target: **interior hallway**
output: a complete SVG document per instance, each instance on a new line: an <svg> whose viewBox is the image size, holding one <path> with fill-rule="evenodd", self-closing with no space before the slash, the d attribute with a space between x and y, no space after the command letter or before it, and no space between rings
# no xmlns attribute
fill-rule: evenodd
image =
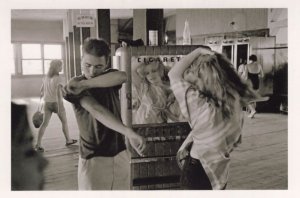
<svg viewBox="0 0 300 198"><path fill-rule="evenodd" d="M242 143L232 154L232 161L227 190L235 189L243 190L246 189L287 189L288 185L288 178L287 139L288 132L287 125L288 115L268 113L258 113L253 120L245 117L245 124L243 132L243 138ZM45 183L44 190L77 190L77 174L78 148L78 143L68 147L65 146L65 140L61 128L61 124L57 116L54 114L51 119L43 139L42 144L45 149L44 156L48 159L49 164L45 171ZM71 104L65 101L65 106L67 114L70 133L71 138L78 139L79 132ZM28 103L28 116L31 120L32 114L37 110L38 98L21 100ZM37 130L32 126L34 136L37 137Z"/></svg>

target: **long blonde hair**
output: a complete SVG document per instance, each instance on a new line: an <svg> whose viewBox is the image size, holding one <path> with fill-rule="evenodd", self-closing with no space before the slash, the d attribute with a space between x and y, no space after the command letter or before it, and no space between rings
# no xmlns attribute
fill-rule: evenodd
<svg viewBox="0 0 300 198"><path fill-rule="evenodd" d="M144 63L138 66L136 70L138 74L141 78L144 81L148 84L150 84L151 83L147 80L145 72L145 68L150 65L154 65L156 70L157 70L162 80L164 81L164 79L165 67L161 61L156 61L158 60L151 62L148 60L152 58L153 57L147 57L146 59L145 57Z"/></svg>
<svg viewBox="0 0 300 198"><path fill-rule="evenodd" d="M231 63L225 56L221 54L215 53L215 55L201 55L196 59L193 62L191 66L194 71L197 66L197 71L196 75L202 82L202 87L197 87L200 93L201 97L206 98L207 102L211 104L215 108L220 108L224 119L229 119L233 113L234 109L234 104L237 99L241 100L240 101L241 105L245 106L251 99L257 98L257 94L246 84L242 81L234 69ZM236 96L239 95L239 97Z"/></svg>
<svg viewBox="0 0 300 198"><path fill-rule="evenodd" d="M50 67L48 72L47 75L50 79L51 78L56 75L59 75L59 67L62 66L62 61L60 60L52 60L50 63Z"/></svg>
<svg viewBox="0 0 300 198"><path fill-rule="evenodd" d="M166 85L167 83L165 79L165 66L159 61L155 61L151 62L148 60L152 57L149 57L143 61L146 61L138 67L136 71L141 78L142 82L141 83L141 89L140 91L142 95L145 95L149 102L155 106L160 108L164 108L166 106L167 102L167 94ZM162 84L158 86L155 86L148 81L146 77L145 70L145 68L150 65L154 65L158 73L162 80Z"/></svg>

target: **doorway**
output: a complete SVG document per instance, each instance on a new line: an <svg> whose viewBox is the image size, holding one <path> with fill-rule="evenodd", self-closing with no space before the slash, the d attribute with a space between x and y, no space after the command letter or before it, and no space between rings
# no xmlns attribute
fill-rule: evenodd
<svg viewBox="0 0 300 198"><path fill-rule="evenodd" d="M222 54L223 54L232 62L230 63L234 63L234 58L233 54L234 50L234 45L223 45L222 48Z"/></svg>
<svg viewBox="0 0 300 198"><path fill-rule="evenodd" d="M235 66L237 69L238 71L238 67L243 63L248 62L248 52L249 44L238 44L237 47L237 59L236 57L237 62Z"/></svg>

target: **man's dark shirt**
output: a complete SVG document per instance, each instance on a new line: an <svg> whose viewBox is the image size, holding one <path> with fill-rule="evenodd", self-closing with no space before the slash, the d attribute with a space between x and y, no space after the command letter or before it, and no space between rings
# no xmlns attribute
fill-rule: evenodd
<svg viewBox="0 0 300 198"><path fill-rule="evenodd" d="M87 111L80 105L80 99L85 96L90 96L94 98L98 103L106 108L114 114L117 119L121 120L120 109L119 90L121 87L121 85L117 85L119 86L104 88L95 88L89 89L84 91L78 95L74 95L70 94L64 95L64 99L72 103L75 114L80 132L80 152L81 158L88 159L93 157L100 156L111 157L116 155L120 152L126 149L125 143L123 135L109 128L108 128L98 121ZM87 80L83 75L79 77L75 77L79 80ZM117 70L109 70L104 73L113 72Z"/></svg>

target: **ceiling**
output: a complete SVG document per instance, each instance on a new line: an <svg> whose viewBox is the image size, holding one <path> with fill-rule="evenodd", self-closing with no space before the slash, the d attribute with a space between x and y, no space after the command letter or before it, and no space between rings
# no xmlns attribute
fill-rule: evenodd
<svg viewBox="0 0 300 198"><path fill-rule="evenodd" d="M64 19L67 15L67 9L13 9L11 12L11 17L12 19L23 20L37 20L56 21L60 21ZM125 19L132 18L133 16L133 9L110 9L110 13L111 19ZM164 9L164 17L167 17L175 14L176 13L176 9ZM79 9L79 12L85 13L87 12L92 13L96 10L83 10Z"/></svg>
<svg viewBox="0 0 300 198"><path fill-rule="evenodd" d="M60 21L64 19L67 15L67 10L65 9L23 9L13 9L11 12L11 17L12 19L23 20L39 20L56 21Z"/></svg>

